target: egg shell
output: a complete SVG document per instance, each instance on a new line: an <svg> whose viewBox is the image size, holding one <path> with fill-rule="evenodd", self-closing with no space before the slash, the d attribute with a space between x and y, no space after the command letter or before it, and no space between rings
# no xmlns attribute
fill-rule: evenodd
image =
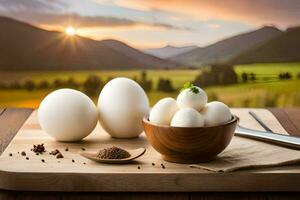
<svg viewBox="0 0 300 200"><path fill-rule="evenodd" d="M197 87L199 91L199 93L195 93L193 92L189 89L184 89L177 97L177 103L180 109L181 108L185 108L190 107L188 108L193 108L198 111L199 111L206 105L207 101L207 95L204 90L200 89L202 88ZM195 85L194 87L196 87Z"/></svg>
<svg viewBox="0 0 300 200"><path fill-rule="evenodd" d="M204 117L205 122L205 126L214 126L223 124L231 120L232 119L232 115L228 106L221 102L217 101L212 101L214 102L207 103L206 105L201 112L201 113Z"/></svg>
<svg viewBox="0 0 300 200"><path fill-rule="evenodd" d="M182 108L176 112L171 121L171 126L178 127L203 127L204 125L204 119L202 115L196 110L192 108Z"/></svg>
<svg viewBox="0 0 300 200"><path fill-rule="evenodd" d="M78 141L89 135L92 132L96 125L98 120L98 114L96 106L90 98L81 92L76 90L70 89L59 89L47 95L42 101L38 109L38 119L41 127L47 133L55 139L59 141L65 141L67 142Z"/></svg>
<svg viewBox="0 0 300 200"><path fill-rule="evenodd" d="M179 108L178 108L176 100L170 97L168 97L160 100L155 104L151 110L149 117L149 121L161 125L170 125L170 123L174 114L176 113Z"/></svg>
<svg viewBox="0 0 300 200"><path fill-rule="evenodd" d="M110 81L105 85L100 94L98 101L99 119L102 126L112 137L119 138L130 138L139 136L143 130L142 125L142 118L149 113L149 102L147 96L142 88L134 81L130 79L121 77L120 78L116 78Z"/></svg>

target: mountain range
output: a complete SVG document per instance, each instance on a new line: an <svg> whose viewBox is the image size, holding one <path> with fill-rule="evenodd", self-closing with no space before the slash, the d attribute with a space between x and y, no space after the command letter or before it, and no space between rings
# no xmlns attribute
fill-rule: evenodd
<svg viewBox="0 0 300 200"><path fill-rule="evenodd" d="M145 52L134 48L118 40L103 40L99 41L79 36L68 36L64 33L44 30L23 22L0 16L0 70L89 70L108 69L106 70L149 69L174 68L184 66L188 67L219 63L242 64L251 63L300 62L300 27L289 28L285 31L282 31L273 26L266 26L256 30L231 37L217 42L205 47L190 46L182 47L166 46L162 48L145 50Z"/></svg>
<svg viewBox="0 0 300 200"><path fill-rule="evenodd" d="M300 27L291 28L287 29L284 33L275 38L270 40L263 44L257 46L247 51L243 52L231 61L233 64L258 63L264 63L287 62L300 62Z"/></svg>
<svg viewBox="0 0 300 200"><path fill-rule="evenodd" d="M237 35L217 42L206 47L200 48L200 47L184 53L168 58L171 60L181 63L192 65L203 65L215 63L222 63L227 62L242 53L275 38L284 33L275 27L271 26L265 26L265 27L249 32Z"/></svg>
<svg viewBox="0 0 300 200"><path fill-rule="evenodd" d="M198 46L194 45L188 46L178 47L170 45L168 45L166 46L161 48L157 48L145 49L144 52L151 55L161 58L166 59L177 55L182 54L184 53L192 50L198 48Z"/></svg>
<svg viewBox="0 0 300 200"><path fill-rule="evenodd" d="M146 54L139 50L133 48L117 40L108 40L98 41L78 36L68 36L64 33L52 31L47 31L19 21L4 17L0 17L0 70L74 70L111 69L142 69L171 68L177 66L174 63L157 57Z"/></svg>

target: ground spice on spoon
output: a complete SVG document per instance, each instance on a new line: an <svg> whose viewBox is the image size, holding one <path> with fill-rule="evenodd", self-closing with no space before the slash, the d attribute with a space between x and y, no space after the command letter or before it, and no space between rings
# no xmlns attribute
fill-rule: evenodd
<svg viewBox="0 0 300 200"><path fill-rule="evenodd" d="M98 158L105 159L122 159L130 157L130 153L127 151L121 148L113 146L113 147L106 148L99 151L97 155Z"/></svg>

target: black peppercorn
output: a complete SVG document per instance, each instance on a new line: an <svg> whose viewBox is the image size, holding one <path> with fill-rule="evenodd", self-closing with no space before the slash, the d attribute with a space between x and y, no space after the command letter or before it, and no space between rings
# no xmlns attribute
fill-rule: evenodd
<svg viewBox="0 0 300 200"><path fill-rule="evenodd" d="M62 154L60 153L59 152L56 156L57 159L64 158Z"/></svg>
<svg viewBox="0 0 300 200"><path fill-rule="evenodd" d="M39 152L37 153L41 153L45 152L45 149L44 144L36 144L38 145L33 145L33 148L30 150L36 153Z"/></svg>
<svg viewBox="0 0 300 200"><path fill-rule="evenodd" d="M53 155L58 155L56 154L60 153L58 149L56 149L52 151L48 154Z"/></svg>

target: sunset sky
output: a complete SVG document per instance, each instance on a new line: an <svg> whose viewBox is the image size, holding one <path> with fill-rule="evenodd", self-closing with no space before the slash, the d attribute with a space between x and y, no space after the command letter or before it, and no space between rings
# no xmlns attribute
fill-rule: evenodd
<svg viewBox="0 0 300 200"><path fill-rule="evenodd" d="M63 31L70 26L75 27L77 34L93 38L98 40L111 38L121 40L135 47L141 48L160 47L168 44L178 46L195 44L201 46L206 45L235 34L255 29L264 25L274 24L282 29L292 26L299 25L300 13L300 0L225 0L221 1L217 0L83 0L0 0L0 15L10 17L31 23L35 25L46 29Z"/></svg>

